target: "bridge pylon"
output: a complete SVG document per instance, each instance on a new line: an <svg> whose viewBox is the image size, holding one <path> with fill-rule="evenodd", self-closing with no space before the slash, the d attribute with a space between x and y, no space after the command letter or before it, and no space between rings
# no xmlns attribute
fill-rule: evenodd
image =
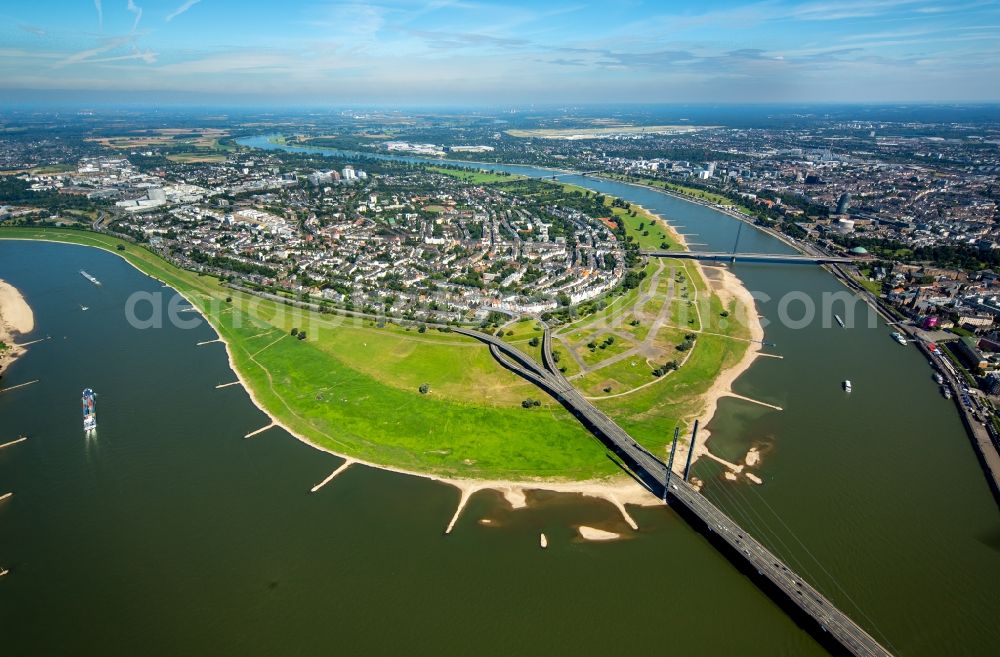
<svg viewBox="0 0 1000 657"><path fill-rule="evenodd" d="M731 257L731 262L733 265L736 261L736 256L739 242L744 222L739 220L738 230Z"/></svg>
<svg viewBox="0 0 1000 657"><path fill-rule="evenodd" d="M673 439L669 455L669 456L663 494L663 501L667 503L667 496L669 488L672 471L672 467L679 435L679 427L675 427Z"/></svg>
<svg viewBox="0 0 1000 657"><path fill-rule="evenodd" d="M686 483L689 479L689 475L692 462L692 458L695 450L696 440L699 424L699 420L696 419L693 426L693 429L686 461L683 478Z"/></svg>

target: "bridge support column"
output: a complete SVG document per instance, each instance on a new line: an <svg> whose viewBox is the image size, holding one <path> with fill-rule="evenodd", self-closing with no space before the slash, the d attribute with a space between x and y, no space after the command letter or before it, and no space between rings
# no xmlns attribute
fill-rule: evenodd
<svg viewBox="0 0 1000 657"><path fill-rule="evenodd" d="M731 263L735 264L738 246L744 222L743 221L739 221L738 231L734 245L731 259Z"/></svg>
<svg viewBox="0 0 1000 657"><path fill-rule="evenodd" d="M685 466L683 474L683 478L686 483L688 481L693 455L695 450L697 433L698 432L699 420L696 419L694 424Z"/></svg>
<svg viewBox="0 0 1000 657"><path fill-rule="evenodd" d="M679 433L679 427L675 427L675 430L672 443L668 461L663 494L663 501L667 503L667 495L669 488L670 480L672 473L672 469Z"/></svg>

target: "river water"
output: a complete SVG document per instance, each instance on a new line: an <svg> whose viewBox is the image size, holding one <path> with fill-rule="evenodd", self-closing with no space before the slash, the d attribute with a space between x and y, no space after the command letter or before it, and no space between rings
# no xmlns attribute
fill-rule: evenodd
<svg viewBox="0 0 1000 657"><path fill-rule="evenodd" d="M14 655L209 655L426 654L606 654L623 650L676 650L696 655L823 655L823 649L695 532L665 507L634 510L641 531L630 532L610 504L569 495L533 494L529 508L512 512L496 494L475 495L451 535L442 535L459 495L441 484L366 468L352 467L315 495L307 491L339 465L339 460L301 444L277 428L246 441L242 436L268 422L239 386L214 388L233 379L221 344L194 346L215 336L207 326L138 331L124 321L124 300L135 290L168 292L112 254L68 245L0 241L0 276L22 290L35 312L34 339L45 337L8 371L5 383L40 382L0 395L0 443L26 433L29 441L0 451L0 492L16 493L0 505L0 565L12 571L0 581L4 652ZM885 328L791 328L773 320L765 331L780 359L762 358L736 383L736 392L784 407L779 413L737 400L723 400L711 426L713 451L738 460L751 444L763 447L762 487L725 482L710 462L698 462L696 473L708 481L704 492L799 570L855 619L902 655L993 655L1000 638L1000 517L954 409L938 395L926 363L913 348L895 345ZM718 213L647 189L571 176L571 181L634 201L667 218L709 249L731 249L738 224ZM739 264L733 270L752 290L771 296L757 307L765 319L776 320L781 297L792 290L813 298L843 289L826 271L814 266ZM88 385L98 391L100 428L90 441L79 430L79 391ZM624 531L630 539L599 545L574 538L578 523ZM789 248L758 231L743 230L741 251L780 251ZM104 283L97 288L77 273L82 267ZM844 377L855 382L849 397L838 388ZM552 175L536 168L503 167L521 173ZM549 549L538 549L538 533L549 535Z"/></svg>

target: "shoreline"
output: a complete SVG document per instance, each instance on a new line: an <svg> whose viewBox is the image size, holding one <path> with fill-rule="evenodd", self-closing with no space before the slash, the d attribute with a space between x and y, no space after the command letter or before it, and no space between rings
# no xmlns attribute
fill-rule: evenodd
<svg viewBox="0 0 1000 657"><path fill-rule="evenodd" d="M31 332L34 328L34 314L19 290L0 278L0 342L7 347L0 352L0 377L5 370L27 351L24 347L13 342L15 337L21 337Z"/></svg>
<svg viewBox="0 0 1000 657"><path fill-rule="evenodd" d="M172 289L199 313L225 347L228 364L253 405L270 419L274 426L280 427L297 440L313 448L349 462L400 474L422 478L446 484L458 489L461 495L456 518L471 495L482 490L493 490L501 493L514 509L525 506L525 492L531 490L578 494L605 500L616 506L630 524L635 525L624 509L625 504L652 506L662 503L657 497L624 474L615 475L607 479L575 481L538 479L530 480L464 479L411 470L367 461L347 455L317 444L291 427L266 409L248 382L236 367L232 347L216 326L187 295L151 273L145 271L122 254L102 246L36 238L29 239L101 249L118 256L142 274L151 278ZM761 345L751 344L741 361L723 371L705 395L705 424L714 415L718 399L728 394L731 383L750 367ZM733 296L751 303L746 308L762 334L752 297L735 276L726 271ZM687 249L684 239L665 219L643 207L637 206L646 214L663 225ZM695 267L709 289L718 293L705 276L700 263L695 263ZM703 452L698 449L695 458Z"/></svg>
<svg viewBox="0 0 1000 657"><path fill-rule="evenodd" d="M706 392L702 395L704 406L696 418L699 422L699 443L692 458L692 466L702 455L712 455L707 443L712 434L706 428L717 412L719 399L735 395L731 387L738 378L748 370L759 357L763 347L764 330L752 295L740 279L727 267L715 267L720 274L717 286L706 276L703 263L694 259L691 263L710 291L718 295L725 306L732 300L737 301L739 307L745 315L742 319L750 331L748 346L741 359L728 368L723 369ZM686 252L690 250L685 238L663 217L638 204L632 203L655 222L661 222ZM691 442L679 442L675 456L674 472L682 474ZM661 191L655 188L637 183L625 182L630 185ZM753 465L760 462L759 454ZM673 195L687 202L681 196Z"/></svg>
<svg viewBox="0 0 1000 657"><path fill-rule="evenodd" d="M730 367L723 370L705 394L705 405L699 417L699 439L692 458L692 465L701 455L711 454L708 444L712 434L707 428L717 412L719 401L725 397L735 396L732 387L736 380L749 369L759 357L763 347L764 330L752 295L737 277L727 268L720 268L722 286L720 288L737 300L747 316L745 320L750 332L750 341L741 359ZM675 473L679 466L681 473L690 447L689 441L682 449L678 447L678 453L675 457ZM752 465L760 464L759 454Z"/></svg>
<svg viewBox="0 0 1000 657"><path fill-rule="evenodd" d="M145 271L120 253L101 246L56 240L33 238L29 240L100 249L119 257L143 275L157 281L175 292L196 310L224 346L228 365L253 405L267 417L275 427L281 428L298 441L312 448L336 457L347 463L430 480L452 486L461 493L459 512L472 494L484 490L498 491L514 509L526 507L525 491L538 490L561 493L571 493L605 500L617 507L631 524L635 524L624 510L624 503L642 506L654 506L660 504L660 500L625 474L617 474L608 479L574 480L529 480L469 479L455 478L381 464L350 456L317 444L292 428L265 408L250 385L237 368L233 356L232 347L216 326L187 295L155 275Z"/></svg>

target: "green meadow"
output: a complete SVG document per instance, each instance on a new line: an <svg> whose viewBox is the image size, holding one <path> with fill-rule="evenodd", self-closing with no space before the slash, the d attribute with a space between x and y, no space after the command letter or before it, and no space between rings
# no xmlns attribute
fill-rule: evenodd
<svg viewBox="0 0 1000 657"><path fill-rule="evenodd" d="M379 329L372 321L301 309L232 290L213 277L179 269L143 247L101 234L75 229L0 227L0 239L35 239L77 244L111 251L187 296L228 343L235 367L266 411L316 446L375 464L448 477L513 480L606 478L619 474L600 444L564 408L535 387L501 367L480 342L450 332L389 323ZM665 301L662 296L683 286L704 297L699 304L703 313L721 314L722 304L693 263L647 264L647 275L640 287L608 300L607 308L556 330L567 338L554 344L567 375L606 412L651 450L661 450L676 424L688 425L704 407L703 395L721 371L743 357L748 329L736 320L736 307L722 330L709 321L680 369L658 379L650 374L652 363L645 357L630 356L589 373L582 372L571 350L589 367L598 366L644 342L669 358L685 333L702 325L675 326L678 315L673 310L651 343L648 336L656 314L668 303L675 308L686 301ZM540 347L530 343L543 332L537 319L525 318L502 327L505 339L540 361ZM641 233L639 223L651 224L649 215L620 213L628 231ZM606 340L613 325L615 341L591 352L585 343ZM669 238L669 232L654 223L655 239ZM524 409L520 403L529 398L541 401L541 406ZM306 340L291 335L305 331Z"/></svg>
<svg viewBox="0 0 1000 657"><path fill-rule="evenodd" d="M606 457L604 448L562 407L528 383L496 364L482 343L455 334L429 330L424 333L391 325L381 329L358 320L301 310L228 289L216 279L177 268L146 249L109 236L77 230L46 228L0 228L0 238L49 240L101 248L120 255L146 273L179 290L197 306L229 345L235 365L267 412L316 445L380 465L452 477L528 480L543 478L588 479L612 476L619 471ZM529 397L542 401L542 406L525 410L519 403ZM307 339L299 340L290 335L291 327L306 331ZM430 387L425 395L418 390L424 383Z"/></svg>

